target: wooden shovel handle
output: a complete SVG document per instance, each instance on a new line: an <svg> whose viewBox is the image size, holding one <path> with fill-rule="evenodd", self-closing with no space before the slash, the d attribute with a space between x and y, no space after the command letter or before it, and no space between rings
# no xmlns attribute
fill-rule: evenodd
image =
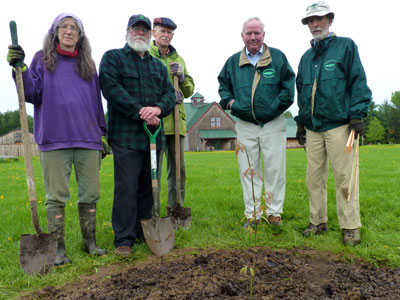
<svg viewBox="0 0 400 300"><path fill-rule="evenodd" d="M346 153L348 154L350 153L354 142L355 134L355 130L353 130L355 129L351 130L349 137L346 144Z"/></svg>
<svg viewBox="0 0 400 300"><path fill-rule="evenodd" d="M181 171L180 162L180 134L179 130L180 126L179 122L180 120L179 109L179 105L175 104L174 110L175 132L175 159L176 165L175 163L176 182L176 186L177 204L180 205L181 203L180 197L181 185L181 174L180 169ZM178 78L175 74L174 79L174 87L177 92L179 91L179 87Z"/></svg>
<svg viewBox="0 0 400 300"><path fill-rule="evenodd" d="M26 172L31 212L33 223L35 229L38 234L42 233L39 223L38 218L36 196L36 191L35 187L33 167L32 162L32 150L30 140L27 117L25 102L23 82L22 75L21 66L16 66L14 69L16 81L19 104L19 112L23 143L23 144ZM10 21L10 29L12 40L13 45L17 45L18 43L16 23L14 21Z"/></svg>

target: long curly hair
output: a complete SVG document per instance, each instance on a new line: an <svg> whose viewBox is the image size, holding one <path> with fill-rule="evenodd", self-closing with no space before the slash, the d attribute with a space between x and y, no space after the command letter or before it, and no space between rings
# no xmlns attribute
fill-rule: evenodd
<svg viewBox="0 0 400 300"><path fill-rule="evenodd" d="M91 53L91 48L88 40L85 36L80 29L78 40L76 46L78 52L76 64L77 66L77 72L82 79L88 81L92 78L95 73L95 64L92 58ZM56 48L58 42L59 44L58 34L59 26L61 23L60 21L53 32L48 32L44 40L43 47L43 61L49 71L53 72L56 67L58 54ZM75 22L77 21L73 18Z"/></svg>

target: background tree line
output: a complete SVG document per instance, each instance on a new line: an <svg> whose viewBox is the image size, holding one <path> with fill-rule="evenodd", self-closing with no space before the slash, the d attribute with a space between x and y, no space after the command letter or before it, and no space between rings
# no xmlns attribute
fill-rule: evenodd
<svg viewBox="0 0 400 300"><path fill-rule="evenodd" d="M400 91L395 91L392 95L390 102L386 99L382 105L378 105L373 101L371 101L367 118L365 120L366 130L364 138L364 143L393 143L397 144L400 143Z"/></svg>
<svg viewBox="0 0 400 300"><path fill-rule="evenodd" d="M371 101L367 118L364 120L366 127L363 143L371 143L400 143L400 91L395 91L392 95L390 102L386 99L381 105L377 105L374 101ZM8 133L20 127L19 110L9 111L3 113L0 112L0 136ZM28 121L29 131L33 133L33 118L28 115ZM293 117L291 111L286 111L284 114L285 117ZM107 119L107 114L104 115Z"/></svg>
<svg viewBox="0 0 400 300"><path fill-rule="evenodd" d="M0 136L1 136L21 127L20 125L19 110L14 110L16 111L8 111L4 113L0 113ZM33 117L28 115L28 124L29 130L32 134L33 130Z"/></svg>

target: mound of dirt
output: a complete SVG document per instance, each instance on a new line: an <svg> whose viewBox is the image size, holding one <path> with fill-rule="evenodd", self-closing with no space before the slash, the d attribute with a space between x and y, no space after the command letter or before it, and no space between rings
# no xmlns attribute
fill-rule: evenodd
<svg viewBox="0 0 400 300"><path fill-rule="evenodd" d="M255 274L252 291L254 299L266 300L279 299L352 300L375 299L396 300L400 299L400 269L378 268L361 261L349 263L341 256L309 250L273 250L266 248L259 248L255 250L222 250L218 251L191 249L177 250L163 258L152 258L138 264L114 267L103 269L94 275L82 277L80 283L71 283L61 287L50 287L19 298L25 300L52 300L56 299L73 300L95 299L100 300L125 300L132 299L145 300L172 299L176 300L219 299L250 299L250 273L239 272L245 266L252 266L254 256L256 260Z"/></svg>

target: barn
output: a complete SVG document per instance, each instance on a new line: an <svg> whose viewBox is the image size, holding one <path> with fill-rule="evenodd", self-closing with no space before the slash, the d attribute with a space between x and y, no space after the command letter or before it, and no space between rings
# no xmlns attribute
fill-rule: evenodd
<svg viewBox="0 0 400 300"><path fill-rule="evenodd" d="M22 138L22 129L16 129L0 137L0 156L23 156L24 154ZM39 150L37 145L34 140L33 134L29 133L30 142L32 146L32 155L39 155Z"/></svg>
<svg viewBox="0 0 400 300"><path fill-rule="evenodd" d="M235 125L237 118L231 115L229 110L223 110L221 106L216 102L206 103L204 96L197 92L191 98L191 103L185 103L187 132L185 143L185 151L225 150L234 150L236 139ZM297 148L301 147L296 138L297 125L293 118L286 118L286 126L287 148Z"/></svg>

